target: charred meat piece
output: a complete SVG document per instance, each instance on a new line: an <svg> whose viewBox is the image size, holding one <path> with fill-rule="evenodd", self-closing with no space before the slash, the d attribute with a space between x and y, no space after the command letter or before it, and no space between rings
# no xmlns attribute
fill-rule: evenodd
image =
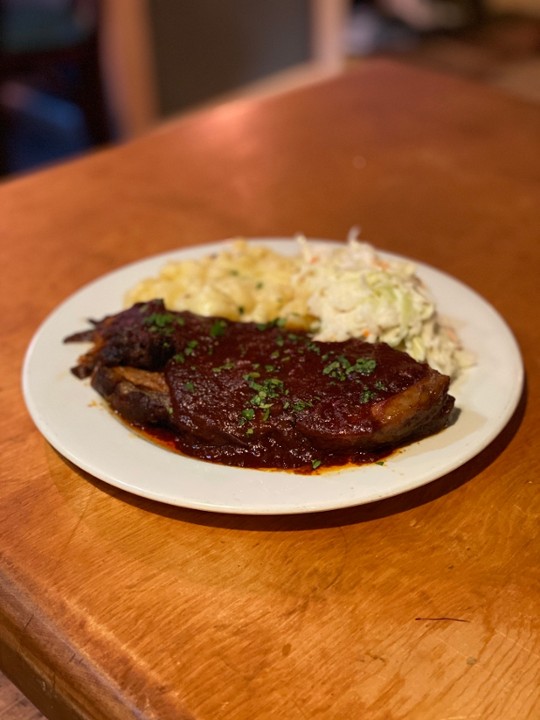
<svg viewBox="0 0 540 720"><path fill-rule="evenodd" d="M102 364L109 367L116 366L129 366L149 370L160 370L173 353L173 345L166 340L173 333L173 323L183 324L183 320L180 315L176 317L166 311L161 300L133 305L130 309L114 315L107 316L100 321L90 320L92 328L66 337L65 342L92 342L93 346L88 352L79 358L77 366L71 370L79 378L89 377L96 366Z"/></svg>
<svg viewBox="0 0 540 720"><path fill-rule="evenodd" d="M92 331L72 336L67 341L89 340L93 345L73 370L78 377L92 376L92 385L124 419L139 426L165 428L173 431L178 450L203 459L238 466L310 469L323 464L361 463L415 439L438 432L448 424L455 400L448 394L449 378L383 343L370 344L357 339L336 343L315 343L307 333L288 331L277 323L260 325L166 311L161 301L151 301L95 323Z"/></svg>
<svg viewBox="0 0 540 720"><path fill-rule="evenodd" d="M171 420L172 411L168 387L162 372L145 370L129 367L108 367L104 365L98 365L93 373L91 382L94 389L105 398L111 407L128 422L143 426L160 426L166 428L172 427Z"/></svg>

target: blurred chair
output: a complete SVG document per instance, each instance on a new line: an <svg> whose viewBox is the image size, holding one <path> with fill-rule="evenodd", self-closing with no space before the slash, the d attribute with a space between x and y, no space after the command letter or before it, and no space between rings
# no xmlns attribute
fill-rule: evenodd
<svg viewBox="0 0 540 720"><path fill-rule="evenodd" d="M340 71L344 62L342 32L350 0L277 0L259 5L249 0L201 0L183 3L173 0L0 0L0 174L7 174L14 131L20 127L29 109L38 112L43 125L57 120L38 102L43 94L54 100L61 111L78 111L82 117L88 147L128 139L150 129L163 118L233 94L280 92Z"/></svg>
<svg viewBox="0 0 540 720"><path fill-rule="evenodd" d="M79 119L79 139L73 144L72 151L110 142L114 137L102 75L100 59L100 0L0 0L0 174L8 174L11 169L13 151L21 121L30 114L37 113L34 122L45 126L57 123L56 132L63 146L61 155L70 154L67 140L70 118L75 126ZM47 135L43 132L42 147L36 147L36 153L45 159L54 160L54 149L47 147Z"/></svg>

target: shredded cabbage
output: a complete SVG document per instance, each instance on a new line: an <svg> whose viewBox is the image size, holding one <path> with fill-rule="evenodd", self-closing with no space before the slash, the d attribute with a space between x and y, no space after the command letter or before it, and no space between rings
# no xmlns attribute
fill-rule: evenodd
<svg viewBox="0 0 540 720"><path fill-rule="evenodd" d="M299 238L302 262L294 281L302 287L308 298L307 305L308 312L317 319L312 327L315 339L321 341L341 341L351 338L362 338L369 342L381 341L406 352L416 360L427 363L438 371L455 378L463 368L473 364L472 356L463 350L453 329L444 324L438 315L435 303L428 289L417 275L415 264L403 261L391 261L381 258L370 244L358 241L355 235L351 233L345 247L329 248L311 244L304 238Z"/></svg>

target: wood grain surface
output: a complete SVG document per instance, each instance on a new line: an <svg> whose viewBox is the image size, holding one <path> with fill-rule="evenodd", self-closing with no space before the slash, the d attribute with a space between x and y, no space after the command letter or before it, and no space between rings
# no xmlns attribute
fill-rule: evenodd
<svg viewBox="0 0 540 720"><path fill-rule="evenodd" d="M49 718L97 720L367 719L372 720L536 720L540 715L539 389L538 270L540 263L540 109L473 84L385 62L367 61L355 73L279 97L232 103L176 119L141 139L0 186L2 328L0 534L0 666ZM154 503L114 489L72 466L47 444L28 416L20 391L21 362L30 339L48 313L83 284L126 263L155 253L227 237L304 234L341 240L354 224L375 246L433 264L475 288L507 319L521 345L528 385L517 412L499 438L465 466L415 491L365 506L312 515L258 518L205 513Z"/></svg>

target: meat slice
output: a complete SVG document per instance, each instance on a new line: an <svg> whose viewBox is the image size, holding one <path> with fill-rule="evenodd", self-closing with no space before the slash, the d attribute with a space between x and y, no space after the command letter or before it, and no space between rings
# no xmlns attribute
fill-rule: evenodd
<svg viewBox="0 0 540 720"><path fill-rule="evenodd" d="M439 431L448 424L455 401L448 393L449 378L382 343L370 344L357 339L336 343L315 343L307 333L288 331L277 323L258 325L197 316L191 313L169 313L160 301L141 304L96 323L90 332L71 336L68 341L90 340L93 346L80 360L74 372L79 378L91 375L93 386L124 419L141 426L172 429L178 450L203 459L238 466L311 469L321 464L363 462L410 441Z"/></svg>
<svg viewBox="0 0 540 720"><path fill-rule="evenodd" d="M169 390L162 372L142 370L137 368L116 366L111 368L104 365L98 365L92 376L92 385L95 390L106 399L110 406L114 410L128 422L143 426L158 426L166 428L172 428L171 418L172 412Z"/></svg>

